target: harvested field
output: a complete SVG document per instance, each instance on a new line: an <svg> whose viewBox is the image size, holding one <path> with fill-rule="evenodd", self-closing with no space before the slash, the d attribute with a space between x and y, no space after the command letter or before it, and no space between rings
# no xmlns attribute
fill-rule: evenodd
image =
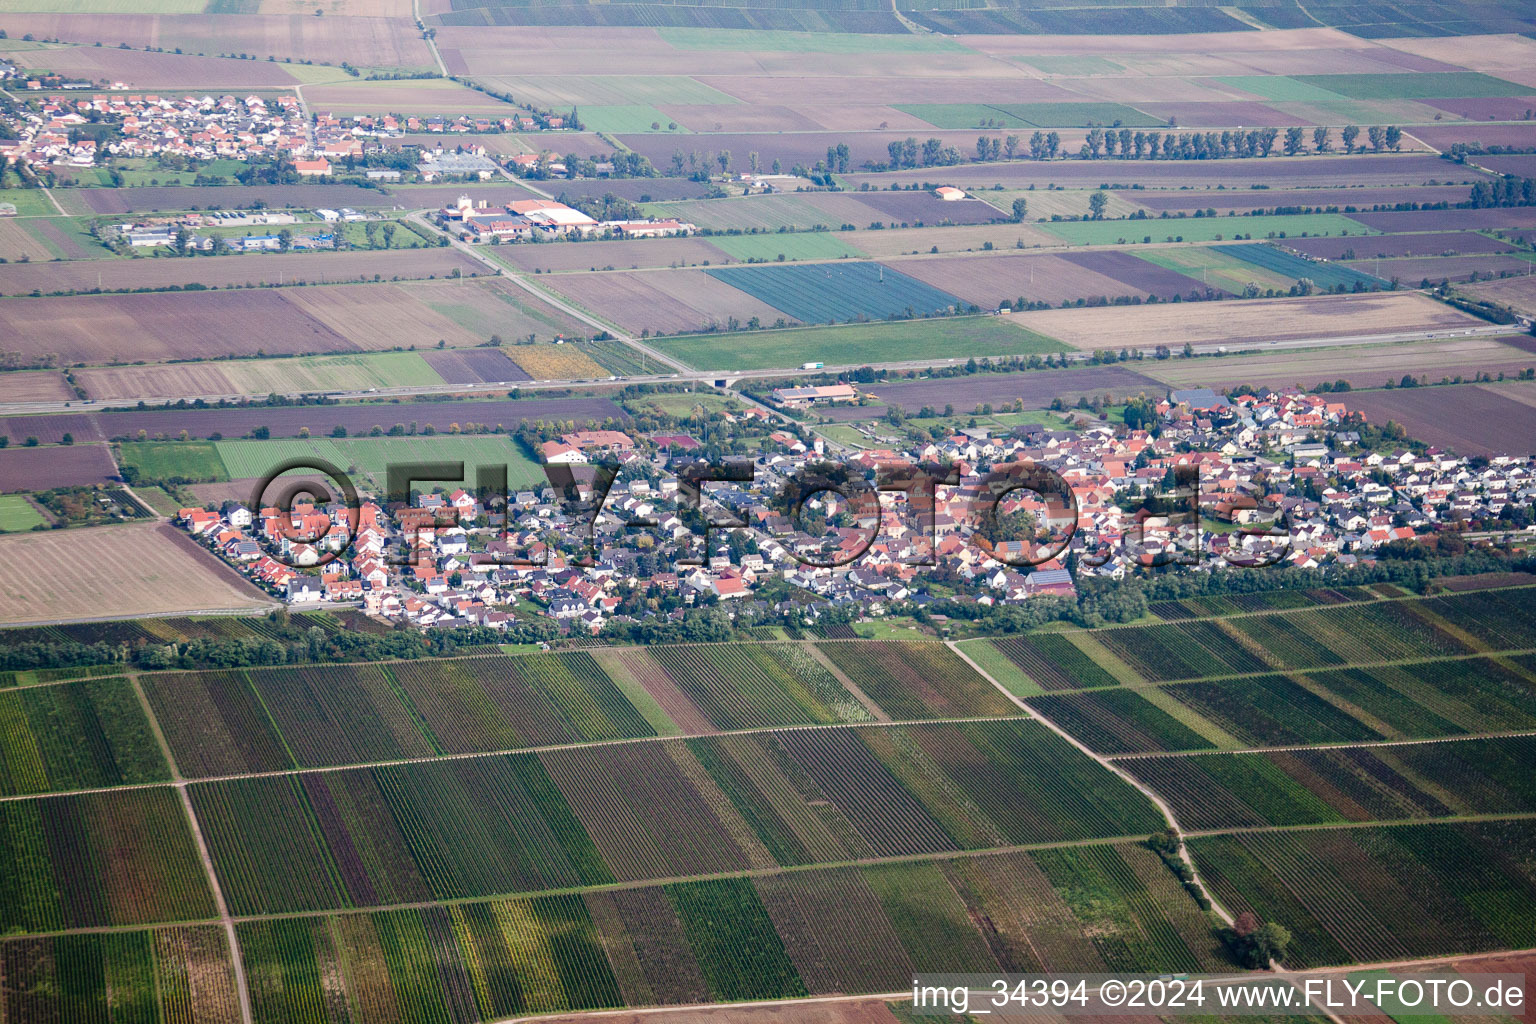
<svg viewBox="0 0 1536 1024"><path fill-rule="evenodd" d="M296 80L281 64L224 58L168 54L104 47L82 46L29 52L21 56L25 66L45 69L67 77L76 77L94 81L121 81L133 87L250 89L255 88L291 88Z"/></svg>
<svg viewBox="0 0 1536 1024"><path fill-rule="evenodd" d="M35 434L44 443L55 443L66 430L80 441L135 437L142 428L150 439L175 438L185 429L191 438L205 438L216 432L227 438L241 438L260 426L268 427L273 438L294 437L306 426L316 437L328 435L337 426L345 427L352 435L366 434L373 425L416 422L443 426L452 421L511 425L526 420L548 419L598 421L608 418L628 419L624 411L607 399L579 398L443 402L383 401L369 403L275 408L198 409L112 412L0 418L0 433L16 439Z"/></svg>
<svg viewBox="0 0 1536 1024"><path fill-rule="evenodd" d="M1062 301L1099 296L1145 295L1142 290L1061 256L1006 254L959 255L943 258L916 258L891 262L902 272L984 308L996 308L1001 301L1012 301L1020 295L1031 301L1044 301L1054 304Z"/></svg>
<svg viewBox="0 0 1536 1024"><path fill-rule="evenodd" d="M393 113L419 116L467 114L473 116L509 117L520 113L520 108L448 79L381 81L354 80L335 84L315 85L305 88L305 99L313 110L338 116Z"/></svg>
<svg viewBox="0 0 1536 1024"><path fill-rule="evenodd" d="M1129 397L1143 392L1158 396L1166 389L1159 381L1117 365L1008 374L988 374L868 386L866 390L888 404L896 404L909 413L918 412L924 405L941 409L949 403L962 412L984 403L1000 405L1022 399L1026 408L1045 408L1057 397L1073 403L1079 396L1110 394L1116 397Z"/></svg>
<svg viewBox="0 0 1536 1024"><path fill-rule="evenodd" d="M210 257L187 260L100 260L87 263L12 263L0 266L0 295L19 296L38 290L46 295L54 292L102 290L113 291L201 284L216 287L285 283L289 285L370 281L377 275L384 281L446 277L457 268L465 277L488 273L485 267L452 248L433 248L324 253L250 254Z"/></svg>
<svg viewBox="0 0 1536 1024"><path fill-rule="evenodd" d="M82 215L100 214L117 215L134 212L174 211L200 209L248 209L258 201L274 209L323 207L335 209L345 206L357 208L391 206L398 201L381 192L352 185L297 185L251 186L150 186L130 188L87 188L60 190L59 197L67 210Z"/></svg>
<svg viewBox="0 0 1536 1024"><path fill-rule="evenodd" d="M1390 419L1402 425L1411 437L1469 456L1503 453L1523 456L1531 453L1536 432L1536 390L1528 383L1521 385L1523 402L1490 387L1470 385L1350 393L1346 402L1351 411L1361 411L1370 423L1379 425ZM1515 385L1504 385L1504 391L1515 391Z"/></svg>
<svg viewBox="0 0 1536 1024"><path fill-rule="evenodd" d="M17 447L26 435L13 438L13 446L0 451L0 493L47 490L56 487L96 484L116 480L116 468L106 446L101 444L78 444L67 447L31 448Z"/></svg>
<svg viewBox="0 0 1536 1024"><path fill-rule="evenodd" d="M1501 146L1521 148L1536 145L1536 123L1524 124L1511 124L1446 123L1430 126L1415 126L1405 131L1405 136L1410 135L1439 150L1447 151L1455 142L1476 143L1488 146Z"/></svg>
<svg viewBox="0 0 1536 1024"><path fill-rule="evenodd" d="M1015 322L1084 350L1127 347L1149 349L1160 343L1180 348L1186 341L1197 346L1256 344L1273 340L1331 336L1379 335L1405 331L1480 326L1482 322L1416 293L1376 293L1372 294L1222 302L1219 307L1185 304L1028 312L1011 315Z"/></svg>
<svg viewBox="0 0 1536 1024"><path fill-rule="evenodd" d="M1391 233L1454 230L1477 230L1514 227L1519 228L1536 227L1536 208L1508 208L1366 213L1351 215L1351 218L1376 230Z"/></svg>
<svg viewBox="0 0 1536 1024"><path fill-rule="evenodd" d="M1418 185L1431 180L1469 180L1478 176L1475 171L1426 155L1342 155L1334 157L1281 157L1203 161L1155 161L1119 160L1048 162L1021 160L1000 164L979 164L939 169L917 169L874 175L860 173L844 176L850 188L866 181L876 188L887 188L892 182L919 183L942 176L947 183L962 187L988 187L998 182L1009 188L1044 187L1050 183L1069 188L1095 188L1102 183L1132 185L1139 184L1147 188L1214 187L1222 183L1228 188L1248 189L1253 183L1264 183L1276 188L1294 188L1336 183L1342 177L1361 186ZM966 146L975 146L973 133Z"/></svg>
<svg viewBox="0 0 1536 1024"><path fill-rule="evenodd" d="M528 375L500 349L474 349L451 351L432 351L423 354L422 358L447 384L465 384L495 382L512 382L530 379Z"/></svg>
<svg viewBox="0 0 1536 1024"><path fill-rule="evenodd" d="M399 346L434 347L442 340L452 347L476 345L486 341L489 336L468 330L395 284L306 288L286 290L283 294L290 304L363 349L383 349ZM468 288L461 285L448 285L449 288Z"/></svg>
<svg viewBox="0 0 1536 1024"><path fill-rule="evenodd" d="M1226 128L1242 126L1251 127L1259 125L1274 127L1287 127L1307 123L1302 119L1264 103L1243 101L1159 100L1137 104L1137 108L1165 123L1174 117L1181 128Z"/></svg>
<svg viewBox="0 0 1536 1024"><path fill-rule="evenodd" d="M713 230L742 229L775 231L780 228L807 229L822 227L835 230L847 222L863 227L875 221L885 222L890 216L853 195L845 193L786 194L757 195L720 200L703 200L653 204L650 209L654 215L679 218Z"/></svg>
<svg viewBox="0 0 1536 1024"><path fill-rule="evenodd" d="M1519 154L1517 155L1481 156L1474 158L1477 164L1501 174L1508 174L1523 177L1536 177L1536 154ZM1530 145L1536 145L1536 123L1533 123ZM1528 101L1536 108L1536 97Z"/></svg>
<svg viewBox="0 0 1536 1024"><path fill-rule="evenodd" d="M154 360L251 354L259 347L273 353L354 351L360 348L286 299L309 288L280 291L226 291L191 293L158 293L58 298L13 298L0 301L0 335L9 339L0 343L26 363L52 353L64 363L99 363L115 359ZM260 322L263 332L253 336L248 326Z"/></svg>
<svg viewBox="0 0 1536 1024"><path fill-rule="evenodd" d="M972 251L981 251L988 241L997 249L1013 249L1022 246L1059 245L1061 240L1031 224L1005 223L998 224L945 227L927 227L919 229L890 229L857 233L851 240L860 249L871 256L879 258L927 252L936 247L940 253Z"/></svg>
<svg viewBox="0 0 1536 1024"><path fill-rule="evenodd" d="M125 42L139 49L149 44L171 50L179 47L188 54L253 53L263 62L269 54L281 61L285 58L337 64L344 61L359 67L393 66L423 69L434 65L431 53L417 32L402 31L399 20L380 17L315 18L312 5L302 14L271 15L245 14L234 18L220 14L185 14L169 15L130 13L7 14L7 28L14 38L26 34L89 44L100 41L110 46ZM158 55L175 61L176 54Z"/></svg>
<svg viewBox="0 0 1536 1024"><path fill-rule="evenodd" d="M1472 376L1479 372L1514 374L1536 363L1536 357L1498 339L1462 338L1411 343L1283 351L1210 360L1173 360L1146 366L1144 371L1174 387L1208 386L1227 389L1246 383L1278 388L1296 386L1309 389L1324 381L1348 380L1354 387L1369 388L1399 381L1404 374L1426 377L1432 382L1461 375Z"/></svg>
<svg viewBox="0 0 1536 1024"><path fill-rule="evenodd" d="M1198 282L1182 273L1152 264L1129 252L1114 251L1110 252L1082 252L1063 255L1061 259L1090 271L1118 280L1140 294L1155 295L1164 299L1201 290Z"/></svg>
<svg viewBox="0 0 1536 1024"><path fill-rule="evenodd" d="M921 224L984 224L1006 219L1002 212L982 200L970 198L957 201L945 201L929 192L878 192L861 196L861 202L889 216L892 224L916 225Z"/></svg>
<svg viewBox="0 0 1536 1024"><path fill-rule="evenodd" d="M695 330L714 324L723 325L732 316L744 323L754 316L769 324L788 317L783 312L699 270L654 271L563 275L545 283L593 313L611 319L629 333L646 329L671 333Z"/></svg>
<svg viewBox="0 0 1536 1024"><path fill-rule="evenodd" d="M1420 101L1439 110L1443 110L1473 122L1522 120L1526 113L1536 107L1536 98L1525 97L1452 98L1425 98Z"/></svg>
<svg viewBox="0 0 1536 1024"><path fill-rule="evenodd" d="M1279 207L1339 207L1352 206L1362 210L1378 204L1390 205L1401 202L1433 203L1446 202L1457 203L1467 200L1468 188L1463 185L1424 185L1390 188L1334 188L1322 187L1298 189L1137 191L1131 194L1135 203L1154 212L1206 209L1215 209L1220 214L1253 210L1269 210Z"/></svg>
<svg viewBox="0 0 1536 1024"><path fill-rule="evenodd" d="M17 371L0 374L0 403L23 402L73 401L76 397L61 373L57 371Z"/></svg>
<svg viewBox="0 0 1536 1024"><path fill-rule="evenodd" d="M1355 259L1365 260L1377 257L1434 256L1453 254L1503 253L1515 251L1516 247L1506 242L1472 231L1449 231L1422 234L1386 235L1304 238L1288 238L1282 244L1287 248L1306 256L1335 260L1345 258L1352 252Z"/></svg>
<svg viewBox="0 0 1536 1024"><path fill-rule="evenodd" d="M1529 316L1536 316L1536 278L1525 276L1477 284L1469 287L1467 291L1480 297L1501 303Z"/></svg>
<svg viewBox="0 0 1536 1024"><path fill-rule="evenodd" d="M537 344L516 347L508 354L517 362L523 379L552 380L575 380L600 378L608 375L608 371L579 346L575 344Z"/></svg>
<svg viewBox="0 0 1536 1024"><path fill-rule="evenodd" d="M483 343L496 334L508 342L534 334L543 339L555 336L585 337L592 329L505 279L497 277L467 284L460 281L415 282L401 285L400 292L450 321ZM421 344L413 339L410 344Z"/></svg>
<svg viewBox="0 0 1536 1024"><path fill-rule="evenodd" d="M1474 273L1480 276L1496 275L1506 273L1525 275L1532 269L1532 261L1516 255L1490 253L1479 255L1379 260L1359 260L1342 264L1353 269L1387 279L1397 278L1404 286L1417 287L1423 279L1435 282L1445 279L1455 282L1469 280Z"/></svg>
<svg viewBox="0 0 1536 1024"><path fill-rule="evenodd" d="M0 537L0 621L8 625L71 619L261 608L274 603L170 524L130 524Z"/></svg>
<svg viewBox="0 0 1536 1024"><path fill-rule="evenodd" d="M520 270L550 272L595 270L607 268L626 269L684 266L732 262L732 257L703 238L688 237L584 242L577 244L519 245L504 248L496 254Z"/></svg>
<svg viewBox="0 0 1536 1024"><path fill-rule="evenodd" d="M77 379L93 399L103 401L170 400L211 396L251 396L338 391L357 391L372 387L421 386L450 383L439 376L420 353L390 352L373 354L319 356L282 359L256 359L83 369L77 371ZM430 354L451 357L458 353L444 351Z"/></svg>

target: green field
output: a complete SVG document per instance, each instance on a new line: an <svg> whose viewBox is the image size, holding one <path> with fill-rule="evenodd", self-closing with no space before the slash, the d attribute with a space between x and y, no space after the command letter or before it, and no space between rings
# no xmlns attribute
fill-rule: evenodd
<svg viewBox="0 0 1536 1024"><path fill-rule="evenodd" d="M1332 74L1297 76L1291 80L1353 99L1383 99L1514 97L1531 94L1532 87L1507 81L1477 72L1460 71L1437 73L1418 72L1391 74Z"/></svg>
<svg viewBox="0 0 1536 1024"><path fill-rule="evenodd" d="M17 209L17 216L23 217L36 216L54 216L57 212L44 190L33 188L26 189L14 188L0 189L0 202L14 204Z"/></svg>
<svg viewBox="0 0 1536 1024"><path fill-rule="evenodd" d="M784 234L712 236L710 243L739 260L804 260L831 259L863 255L844 240L842 236L828 232L797 232Z"/></svg>
<svg viewBox="0 0 1536 1024"><path fill-rule="evenodd" d="M1188 275L1194 281L1240 295L1247 284L1251 282L1262 288L1287 289L1294 283L1294 278L1287 278L1208 247L1163 247L1136 253L1138 257L1150 263Z"/></svg>
<svg viewBox="0 0 1536 1024"><path fill-rule="evenodd" d="M1115 74L1124 70L1122 66L1104 57L1085 55L1033 55L1013 58L1019 62L1028 65L1048 74L1073 76L1082 75Z"/></svg>
<svg viewBox="0 0 1536 1024"><path fill-rule="evenodd" d="M754 369L797 366L808 361L839 365L927 358L1043 354L1067 350L1057 342L998 318L985 316L779 330L732 335L712 334L659 339L652 344L673 356L700 368Z"/></svg>
<svg viewBox="0 0 1536 1024"><path fill-rule="evenodd" d="M962 129L979 127L1038 128L1083 127L1091 124L1111 125L1117 121L1126 126L1161 126L1163 122L1127 105L1109 102L1039 102L1010 104L896 104L895 108L927 121L935 127L945 129Z"/></svg>
<svg viewBox="0 0 1536 1024"><path fill-rule="evenodd" d="M1220 83L1267 100L1297 102L1325 102L1341 99L1340 94L1299 77L1256 75L1252 76L1220 76L1214 80Z"/></svg>
<svg viewBox="0 0 1536 1024"><path fill-rule="evenodd" d="M689 130L680 125L675 129L669 129L667 125L677 123L674 119L653 106L644 104L623 104L625 105L589 106L580 108L579 115L584 128L592 131L622 133L648 133L654 131L684 133Z"/></svg>
<svg viewBox="0 0 1536 1024"><path fill-rule="evenodd" d="M177 478L183 479L223 481L230 478L214 442L197 441L177 442L146 442L123 442L119 447L119 463L122 468L137 470L139 480L156 481Z"/></svg>
<svg viewBox="0 0 1536 1024"><path fill-rule="evenodd" d="M24 495L16 494L0 495L0 532L17 532L29 530L36 526L46 525L46 521L43 517Z"/></svg>
<svg viewBox="0 0 1536 1024"><path fill-rule="evenodd" d="M1378 233L1358 222L1339 214L1304 214L1229 217L1059 222L1046 222L1037 226L1073 244L1110 244L1141 241L1149 235L1154 242L1182 239L1187 242L1232 240L1241 235L1261 239L1269 236L1332 235L1368 235Z"/></svg>
<svg viewBox="0 0 1536 1024"><path fill-rule="evenodd" d="M505 435L449 435L445 431L434 436L418 436L336 439L329 438L220 441L213 444L231 479L263 476L284 460L305 456L320 457L346 471L354 468L380 488L385 487L388 466L393 463L435 461L462 461L471 475L475 466L485 464L506 464L510 486L524 486L543 481L542 471ZM382 427L387 430L393 426L387 411L381 409ZM442 481L447 486L455 481Z"/></svg>
<svg viewBox="0 0 1536 1024"><path fill-rule="evenodd" d="M374 387L442 385L445 381L425 362L421 354L413 352L376 353L311 356L288 359L235 360L217 364L241 394L257 394L364 389Z"/></svg>
<svg viewBox="0 0 1536 1024"><path fill-rule="evenodd" d="M934 35L827 33L675 27L658 27L655 32L673 47L686 50L719 50L728 51L850 54L933 52L967 52L965 46L946 38Z"/></svg>

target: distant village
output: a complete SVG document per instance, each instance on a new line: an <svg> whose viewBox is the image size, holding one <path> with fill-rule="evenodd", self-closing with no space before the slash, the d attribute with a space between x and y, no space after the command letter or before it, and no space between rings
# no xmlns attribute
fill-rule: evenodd
<svg viewBox="0 0 1536 1024"><path fill-rule="evenodd" d="M867 450L842 458L854 477L873 477L881 464L934 463L954 467L961 483L930 496L897 492L880 495L878 535L835 493L823 491L805 503L803 514L826 528L799 530L776 498L807 462L824 456L823 442L777 426L762 408L727 414L727 424L764 436L750 483L712 483L703 502L712 520L742 523L740 529L713 529L705 551L697 518L680 499L678 470L696 461L700 440L679 432L637 437L619 430L576 430L542 443L542 462L572 479L564 494L547 484L516 490L501 503L463 488L439 489L397 506L366 496L351 544L345 506L296 505L290 512L234 504L181 510L179 523L250 579L294 605L349 604L381 617L426 628L477 624L505 630L528 616L551 619L563 633L598 635L607 625L719 603L733 614L789 613L811 622L831 607L868 619L958 596L986 605L1072 595L1084 577L1120 578L1141 568L1179 561L1193 571L1228 571L1241 562L1310 568L1371 562L1383 546L1493 521L1536 498L1536 465L1530 457L1465 458L1432 448L1359 447L1364 423L1333 397L1299 393L1226 396L1199 389L1173 392L1153 406L1146 430L1080 420L1073 431L1028 424L1003 433L969 428L911 450ZM985 473L1026 459L1055 472L1071 491L1072 505L1022 488L1000 496L993 521L979 513ZM1167 492L1177 475L1198 469L1201 518L1148 514L1142 499ZM775 396L788 405L857 399L855 385L836 385L820 394L784 388ZM574 511L569 499L592 502L598 462L618 465L597 516ZM1022 542L994 536L993 523L1032 524L1036 535ZM804 600L785 600L784 583Z"/></svg>

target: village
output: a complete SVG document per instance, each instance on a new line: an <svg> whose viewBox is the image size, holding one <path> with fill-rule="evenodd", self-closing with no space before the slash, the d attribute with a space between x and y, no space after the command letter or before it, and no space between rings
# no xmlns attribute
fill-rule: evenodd
<svg viewBox="0 0 1536 1024"><path fill-rule="evenodd" d="M1258 571L1271 566L1350 566L1374 560L1382 547L1456 529L1533 529L1510 514L1536 497L1536 466L1529 457L1462 458L1434 448L1360 447L1363 420L1334 398L1302 393L1224 396L1198 389L1173 392L1155 405L1149 430L1078 419L1070 430L1028 424L1002 435L971 428L913 450L869 450L838 458L849 474L844 491L803 494L798 519L782 500L808 465L832 458L821 439L789 429L771 431L743 481L710 483L692 508L679 478L696 472L698 439L675 433L636 437L619 430L578 430L543 443L539 454L555 484L487 496L462 487L414 493L408 505L364 497L354 534L344 504L295 504L291 511L234 504L181 510L180 525L255 582L296 606L357 605L369 614L422 627L481 625L505 630L528 616L549 618L562 632L597 636L610 624L721 603L733 614L788 615L811 622L832 607L858 618L874 618L956 597L988 606L1075 594L1077 579L1116 577L1174 563L1199 571ZM947 467L958 484L874 494L868 480L887 481L916 465ZM752 408L732 415L769 428L770 413ZM1037 472L995 483L1021 464ZM1042 472L1063 485L1058 495L1039 482ZM1174 499L1165 509L1147 504L1148 498ZM783 388L790 403L807 398Z"/></svg>

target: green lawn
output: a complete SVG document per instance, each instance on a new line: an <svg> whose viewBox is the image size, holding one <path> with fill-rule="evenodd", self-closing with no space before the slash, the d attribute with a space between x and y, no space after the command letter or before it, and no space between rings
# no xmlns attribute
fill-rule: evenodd
<svg viewBox="0 0 1536 1024"><path fill-rule="evenodd" d="M658 339L651 343L671 355L697 367L739 370L798 366L809 361L837 365L931 358L1040 354L1066 351L1063 345L995 316L970 317L858 324L740 333L721 333Z"/></svg>
<svg viewBox="0 0 1536 1024"><path fill-rule="evenodd" d="M0 495L0 532L17 532L29 530L36 526L46 525L46 521L43 517L24 495L16 494Z"/></svg>
<svg viewBox="0 0 1536 1024"><path fill-rule="evenodd" d="M741 260L756 259L774 261L781 256L786 260L832 259L864 255L847 243L841 235L828 232L798 232L749 235L712 236L709 240L714 246Z"/></svg>
<svg viewBox="0 0 1536 1024"><path fill-rule="evenodd" d="M1240 235L1261 239L1273 235L1369 235L1379 233L1354 220L1339 214L1305 214L1199 218L1180 218L1135 220L1127 219L1097 221L1047 222L1036 225L1072 244L1109 244L1139 242L1148 236L1155 242L1174 240L1193 242L1231 240Z"/></svg>
<svg viewBox="0 0 1536 1024"><path fill-rule="evenodd" d="M153 481L175 478L225 480L230 478L213 442L198 441L176 442L123 442L119 447L119 463L121 467L137 469L140 480Z"/></svg>
<svg viewBox="0 0 1536 1024"><path fill-rule="evenodd" d="M664 40L677 49L755 52L793 52L847 54L934 52L966 52L966 48L955 41L936 35L831 33L674 27L662 27L654 30Z"/></svg>

